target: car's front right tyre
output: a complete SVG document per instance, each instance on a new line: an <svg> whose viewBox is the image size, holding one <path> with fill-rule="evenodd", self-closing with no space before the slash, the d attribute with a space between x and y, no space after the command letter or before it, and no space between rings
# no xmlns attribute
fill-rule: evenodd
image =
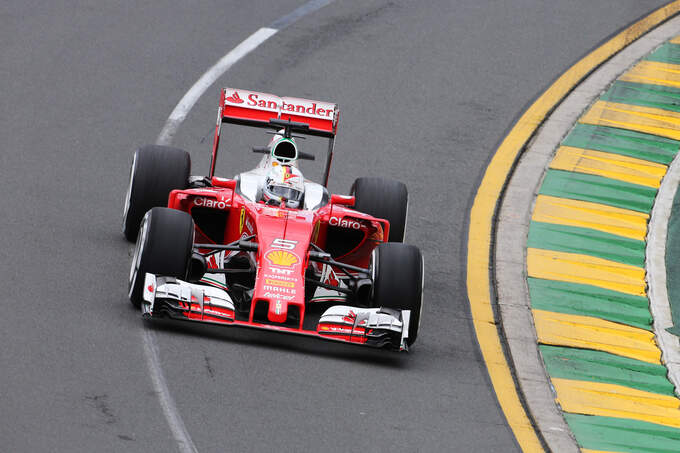
<svg viewBox="0 0 680 453"><path fill-rule="evenodd" d="M142 219L146 212L153 207L166 207L171 190L187 188L191 166L189 153L181 149L157 145L149 145L141 148L135 152L130 172L130 177L124 201L122 230L128 241L132 242L136 240Z"/></svg>
<svg viewBox="0 0 680 453"><path fill-rule="evenodd" d="M128 295L133 306L140 308L143 298L144 284L146 273L152 273L158 275L186 279L188 273L194 238L194 222L190 215L182 211L167 208L155 207L147 212L142 220L132 259L128 284Z"/></svg>

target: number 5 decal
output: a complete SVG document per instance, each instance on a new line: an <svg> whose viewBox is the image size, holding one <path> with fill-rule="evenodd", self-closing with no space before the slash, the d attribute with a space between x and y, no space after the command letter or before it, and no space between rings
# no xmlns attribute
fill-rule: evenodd
<svg viewBox="0 0 680 453"><path fill-rule="evenodd" d="M277 248L287 250L293 250L298 242L293 240L277 239L276 239L272 242L271 247L273 248Z"/></svg>

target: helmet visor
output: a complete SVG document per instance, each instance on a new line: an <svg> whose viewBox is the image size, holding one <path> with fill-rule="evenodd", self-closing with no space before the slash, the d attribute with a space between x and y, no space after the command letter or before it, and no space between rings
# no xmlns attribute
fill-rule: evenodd
<svg viewBox="0 0 680 453"><path fill-rule="evenodd" d="M296 189L292 188L288 186L274 185L269 185L269 191L273 194L285 200L300 201L302 198L302 192Z"/></svg>

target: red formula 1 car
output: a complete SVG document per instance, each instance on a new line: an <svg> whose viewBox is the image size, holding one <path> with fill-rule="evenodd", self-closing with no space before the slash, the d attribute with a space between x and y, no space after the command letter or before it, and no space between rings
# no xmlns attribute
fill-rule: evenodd
<svg viewBox="0 0 680 453"><path fill-rule="evenodd" d="M408 205L407 188L400 182L375 177L357 178L349 195L329 195L327 185L339 115L337 104L224 88L221 93L209 176L190 176L190 156L185 150L162 146L144 146L135 153L124 208L123 232L128 240L136 242L129 278L129 296L133 305L141 308L144 317L162 317L275 330L404 351L416 341L422 305L423 259L417 247L403 243ZM223 122L272 129L273 138L266 147L252 149L264 155L257 167L230 180L214 176ZM303 178L298 161L315 157L298 150L295 133L329 138L323 186Z"/></svg>

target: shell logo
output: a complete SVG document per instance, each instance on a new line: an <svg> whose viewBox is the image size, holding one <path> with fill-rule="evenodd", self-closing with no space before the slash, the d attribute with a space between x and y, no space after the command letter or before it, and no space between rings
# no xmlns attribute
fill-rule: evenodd
<svg viewBox="0 0 680 453"><path fill-rule="evenodd" d="M274 251L270 251L264 256L274 265L289 267L299 262L299 258L294 254L286 251L280 250L276 250Z"/></svg>

